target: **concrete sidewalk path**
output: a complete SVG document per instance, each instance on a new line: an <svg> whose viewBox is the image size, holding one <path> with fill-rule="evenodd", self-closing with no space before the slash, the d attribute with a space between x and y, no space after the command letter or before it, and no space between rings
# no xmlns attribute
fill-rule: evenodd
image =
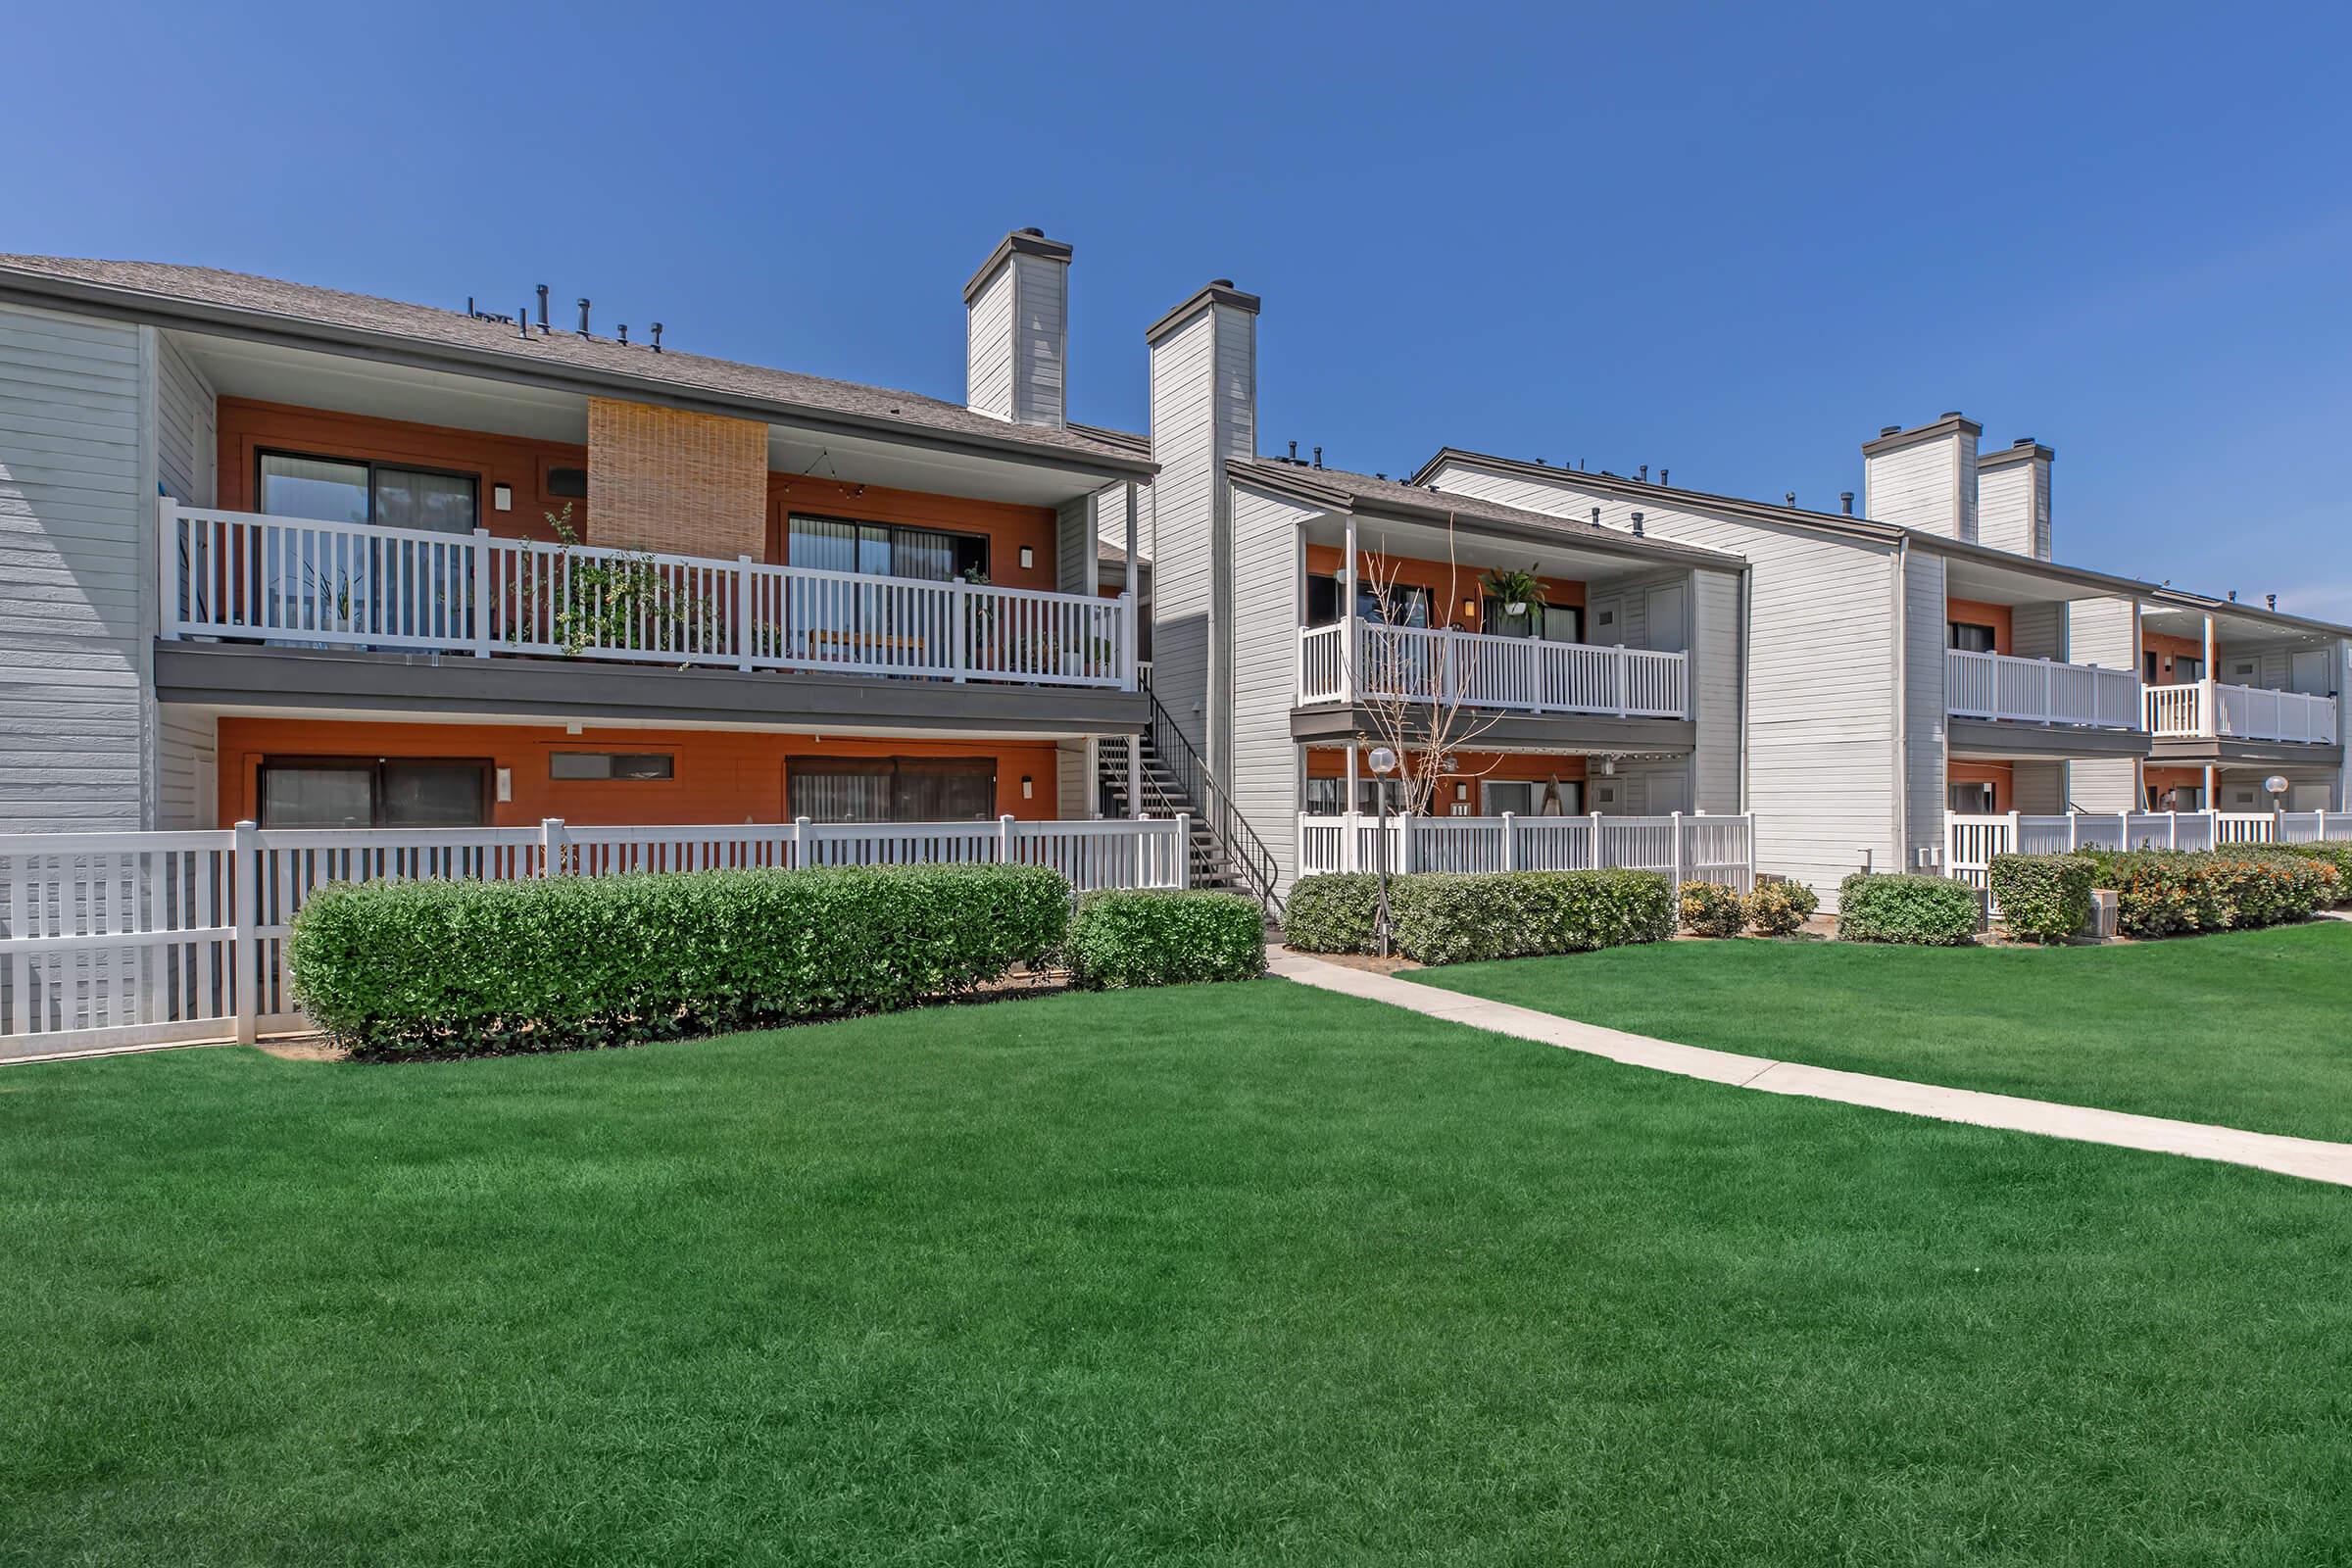
<svg viewBox="0 0 2352 1568"><path fill-rule="evenodd" d="M2352 1146L1918 1083L1676 1044L1332 963L1268 945L1271 973L1315 988L1396 1005L1417 1013L1634 1065L1746 1089L1827 1101L1966 1124L2236 1164L2337 1185L2352 1186Z"/></svg>

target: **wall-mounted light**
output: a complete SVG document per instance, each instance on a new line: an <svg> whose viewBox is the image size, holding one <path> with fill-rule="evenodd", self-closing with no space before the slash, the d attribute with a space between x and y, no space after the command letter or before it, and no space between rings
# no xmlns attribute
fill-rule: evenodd
<svg viewBox="0 0 2352 1568"><path fill-rule="evenodd" d="M1018 554L1019 565L1024 569L1032 567L1034 563L1034 552L1032 547L1024 545L1019 548Z"/></svg>
<svg viewBox="0 0 2352 1568"><path fill-rule="evenodd" d="M1454 787L1454 800L1459 801L1466 801L1468 797L1468 787L1466 783L1456 783Z"/></svg>
<svg viewBox="0 0 2352 1568"><path fill-rule="evenodd" d="M494 511L503 513L512 511L513 501L513 488L510 484L500 483L493 486L492 502Z"/></svg>
<svg viewBox="0 0 2352 1568"><path fill-rule="evenodd" d="M1466 622L1474 617L1476 610L1475 600L1465 597L1461 602L1461 615Z"/></svg>
<svg viewBox="0 0 2352 1568"><path fill-rule="evenodd" d="M501 803L511 803L513 799L513 776L511 767L501 766L495 769L495 799Z"/></svg>
<svg viewBox="0 0 2352 1568"><path fill-rule="evenodd" d="M1021 798L1025 801L1033 799L1033 776L1023 775L1020 780Z"/></svg>

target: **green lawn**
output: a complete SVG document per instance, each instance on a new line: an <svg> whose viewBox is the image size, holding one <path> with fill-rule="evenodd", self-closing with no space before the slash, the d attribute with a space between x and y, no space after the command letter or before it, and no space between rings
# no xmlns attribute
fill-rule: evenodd
<svg viewBox="0 0 2352 1568"><path fill-rule="evenodd" d="M1567 956L1412 971L1411 980L1678 1042L1931 1083L2336 1141L2352 1141L2352 923L2322 922L2259 932L2107 947L1937 950L1835 943L1686 942Z"/></svg>
<svg viewBox="0 0 2352 1568"><path fill-rule="evenodd" d="M316 1066L227 1049L13 1069L0 1076L0 1560L24 1563L2308 1563L2338 1558L2352 1522L2352 1193L2228 1167L2033 1139L1696 1084L1274 982L1011 1003L626 1052L427 1066Z"/></svg>

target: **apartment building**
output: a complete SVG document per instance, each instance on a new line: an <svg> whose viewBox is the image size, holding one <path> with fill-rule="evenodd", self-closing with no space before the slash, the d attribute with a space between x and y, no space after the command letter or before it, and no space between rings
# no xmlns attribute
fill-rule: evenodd
<svg viewBox="0 0 2352 1568"><path fill-rule="evenodd" d="M1747 564L1749 640L1742 800L1756 815L1757 863L1828 890L1857 865L1917 870L1941 865L1954 815L2271 808L2266 780L2284 776L2291 810L2346 809L2347 628L2053 560L2052 449L2027 437L1986 455L1979 423L1955 412L1912 428L1887 427L1863 445L1863 507L1829 514L1653 483L1447 447L1412 477L1439 497L1471 497L1736 555Z"/></svg>
<svg viewBox="0 0 2352 1568"><path fill-rule="evenodd" d="M514 312L438 309L169 264L0 256L0 817L20 830L278 826L874 822L1191 814L1199 874L1272 897L1297 876L1357 862L1356 818L1395 797L1368 764L1377 740L1439 760L1433 814L1485 818L1753 817L1755 865L1831 891L1848 870L1936 865L1956 814L2259 807L2281 774L2295 809L2345 807L2346 629L2054 560L2050 449L2029 440L1985 454L1979 424L1956 414L1863 444L1863 507L1827 514L1447 447L1411 476L1354 472L1259 451L1256 297L1217 279L1143 329L1151 428L1132 433L1072 419L1067 360L1072 247L1025 229L1006 235L964 284L966 386L959 402L734 363L534 298Z"/></svg>
<svg viewBox="0 0 2352 1568"><path fill-rule="evenodd" d="M698 823L1086 816L1099 807L1087 767L1102 749L1137 748L1149 726L1137 517L1154 466L1137 442L1069 421L1064 368L1071 248L1028 230L1007 235L965 284L968 386L961 404L691 354L662 327L550 318L546 290L515 314L442 310L190 267L0 256L0 817L19 830L210 827L248 818L284 826Z"/></svg>

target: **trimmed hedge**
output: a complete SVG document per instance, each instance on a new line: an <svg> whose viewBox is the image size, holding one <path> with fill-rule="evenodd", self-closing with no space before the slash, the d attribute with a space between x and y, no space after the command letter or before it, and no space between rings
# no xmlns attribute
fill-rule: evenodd
<svg viewBox="0 0 2352 1568"><path fill-rule="evenodd" d="M2329 841L2277 846L2280 852L2304 857L2334 867L2337 877L2329 906L2352 906L2352 843Z"/></svg>
<svg viewBox="0 0 2352 1568"><path fill-rule="evenodd" d="M315 894L296 916L286 950L295 990L315 1023L358 1057L392 1058L597 1047L774 1025L805 1018L893 1009L994 980L1060 946L1069 921L1068 885L1055 871L1027 865L705 871L510 882L420 881L333 886Z"/></svg>
<svg viewBox="0 0 2352 1568"><path fill-rule="evenodd" d="M2095 886L2115 889L2119 896L2119 928L2125 935L2142 938L2259 927L2304 919L2339 894L2341 880L2328 862L2282 848L2240 846L2206 852L2141 851L2079 851L2078 856L2093 867Z"/></svg>
<svg viewBox="0 0 2352 1568"><path fill-rule="evenodd" d="M1288 944L1301 952L1366 954L1374 950L1378 880L1373 874L1344 873L1307 876L1297 881L1284 901L1283 931Z"/></svg>
<svg viewBox="0 0 2352 1568"><path fill-rule="evenodd" d="M1819 908L1819 898L1804 884L1788 881L1758 883L1742 902L1742 909L1747 922L1759 935L1786 936L1795 933Z"/></svg>
<svg viewBox="0 0 2352 1568"><path fill-rule="evenodd" d="M1739 936L1746 923L1746 916L1738 891L1725 885L1702 881L1685 881L1678 892L1682 924L1695 934L1707 937L1730 938Z"/></svg>
<svg viewBox="0 0 2352 1568"><path fill-rule="evenodd" d="M1978 894L1964 883L1940 877L1902 874L1879 875L1857 872L1841 881L1838 933L1840 940L1910 945L1944 946L1972 945L1979 928Z"/></svg>
<svg viewBox="0 0 2352 1568"><path fill-rule="evenodd" d="M1076 988L1094 990L1253 979L1265 970L1263 912L1254 901L1238 895L1214 891L1104 890L1081 897L1062 951Z"/></svg>
<svg viewBox="0 0 2352 1568"><path fill-rule="evenodd" d="M1654 873L1619 870L1491 873L1419 873L1390 878L1396 953L1421 963L1436 964L1574 952L1667 939L1675 932L1676 903L1667 879ZM1371 953L1377 879L1359 873L1302 878L1286 900L1285 934L1291 946L1305 952Z"/></svg>
<svg viewBox="0 0 2352 1568"><path fill-rule="evenodd" d="M2091 862L2075 855L2002 855L1991 858L1987 882L2008 932L2019 939L2044 943L2062 942L2081 933L2090 916L2094 876Z"/></svg>

